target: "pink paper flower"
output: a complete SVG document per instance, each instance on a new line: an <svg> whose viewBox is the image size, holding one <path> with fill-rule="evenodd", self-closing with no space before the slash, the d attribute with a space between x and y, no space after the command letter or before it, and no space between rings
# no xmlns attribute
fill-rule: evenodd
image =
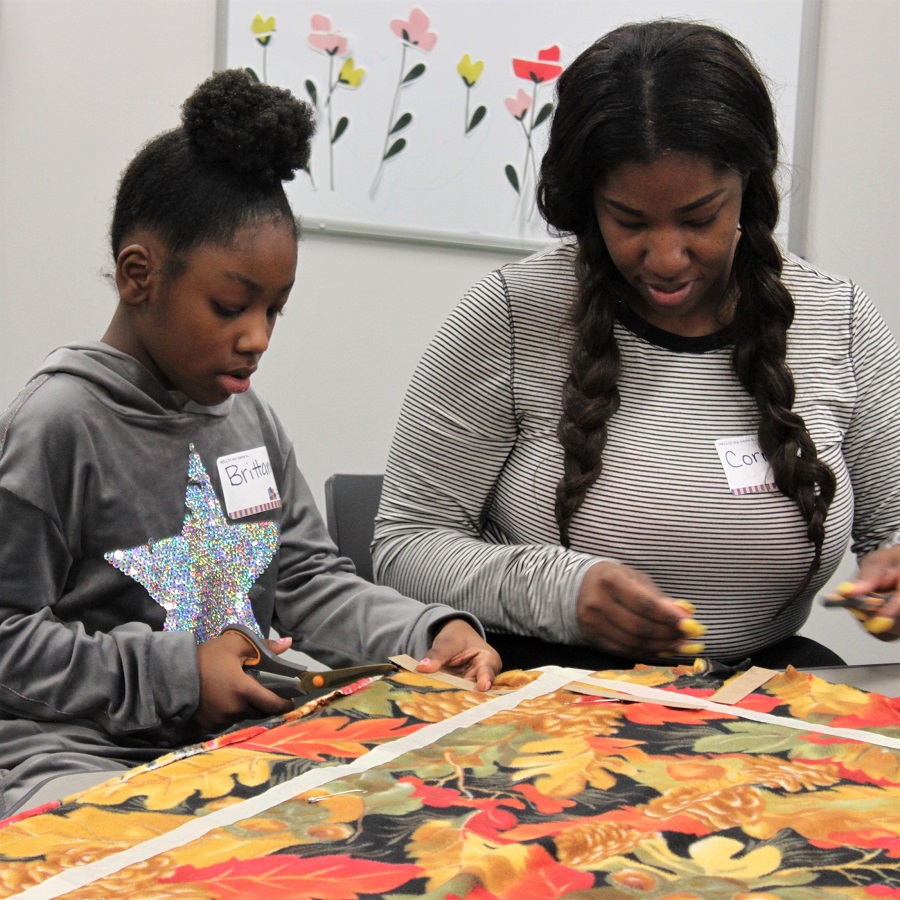
<svg viewBox="0 0 900 900"><path fill-rule="evenodd" d="M330 56L343 56L347 51L348 38L334 27L332 21L329 17L322 14L314 14L311 19L312 32L308 36L307 43L314 49Z"/></svg>
<svg viewBox="0 0 900 900"><path fill-rule="evenodd" d="M539 51L537 60L532 60L513 58L513 68L516 76L532 82L538 84L555 79L563 71L563 66L559 64L561 53L559 47L555 45Z"/></svg>
<svg viewBox="0 0 900 900"><path fill-rule="evenodd" d="M390 24L391 30L406 43L428 53L434 46L438 37L437 33L429 30L430 18L424 11L416 7L411 10L408 20L393 19Z"/></svg>
<svg viewBox="0 0 900 900"><path fill-rule="evenodd" d="M514 118L521 121L527 113L532 108L532 99L524 90L520 88L515 97L509 97L504 100L507 109Z"/></svg>

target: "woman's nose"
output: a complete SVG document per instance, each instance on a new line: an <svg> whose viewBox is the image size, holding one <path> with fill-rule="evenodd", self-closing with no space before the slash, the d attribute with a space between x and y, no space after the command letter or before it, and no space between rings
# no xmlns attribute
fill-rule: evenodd
<svg viewBox="0 0 900 900"><path fill-rule="evenodd" d="M649 233L644 258L644 264L647 271L660 280L672 279L683 274L690 261L690 257L684 237L678 229L668 229Z"/></svg>

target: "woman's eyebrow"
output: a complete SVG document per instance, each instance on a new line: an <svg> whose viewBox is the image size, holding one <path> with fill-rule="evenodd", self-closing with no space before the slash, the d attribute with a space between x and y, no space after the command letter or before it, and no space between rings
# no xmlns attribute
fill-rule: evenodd
<svg viewBox="0 0 900 900"><path fill-rule="evenodd" d="M709 203L725 192L727 188L720 188L698 199L675 210L675 212L682 214L693 211ZM607 197L600 198L606 205L614 208L621 212L638 217L645 215L643 211L632 208L620 202Z"/></svg>

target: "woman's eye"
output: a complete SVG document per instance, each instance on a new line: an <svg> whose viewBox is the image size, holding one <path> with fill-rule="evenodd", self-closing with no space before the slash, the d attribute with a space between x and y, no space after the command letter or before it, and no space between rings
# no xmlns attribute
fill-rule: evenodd
<svg viewBox="0 0 900 900"><path fill-rule="evenodd" d="M691 228L700 229L710 226L715 222L716 218L715 215L704 219L686 222L686 225Z"/></svg>
<svg viewBox="0 0 900 900"><path fill-rule="evenodd" d="M642 222L630 221L616 220L617 225L624 229L632 231L638 231L645 227Z"/></svg>
<svg viewBox="0 0 900 900"><path fill-rule="evenodd" d="M284 309L281 307L271 307L267 310L267 314L270 319L273 319L284 315Z"/></svg>

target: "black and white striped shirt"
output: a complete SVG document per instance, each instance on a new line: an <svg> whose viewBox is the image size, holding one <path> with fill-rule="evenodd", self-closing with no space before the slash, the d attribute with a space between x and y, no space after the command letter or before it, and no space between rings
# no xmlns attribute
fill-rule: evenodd
<svg viewBox="0 0 900 900"><path fill-rule="evenodd" d="M612 559L645 572L667 595L692 600L698 620L707 625L706 653L734 659L797 632L807 618L814 595L837 568L851 536L857 555L894 542L900 525L900 350L868 297L853 284L822 273L795 257L785 259L783 278L797 307L788 342L788 359L796 384L795 409L804 419L820 455L837 476L837 493L829 511L821 569L801 599L774 617L806 572L814 551L795 503L778 492L731 493L716 440L756 435L759 413L732 370L729 340L720 335L697 338L674 336L627 314L614 327L622 359L619 385L622 405L610 421L602 473L571 523L571 551L561 547L553 510L556 485L562 473L563 452L556 435L573 331L569 316L576 289L572 244L561 244L490 274L468 293L433 339L409 386L389 458L374 542L376 578L422 601L446 603L477 615L489 630L534 635L553 642L579 643L574 606L583 573L599 559Z"/></svg>

